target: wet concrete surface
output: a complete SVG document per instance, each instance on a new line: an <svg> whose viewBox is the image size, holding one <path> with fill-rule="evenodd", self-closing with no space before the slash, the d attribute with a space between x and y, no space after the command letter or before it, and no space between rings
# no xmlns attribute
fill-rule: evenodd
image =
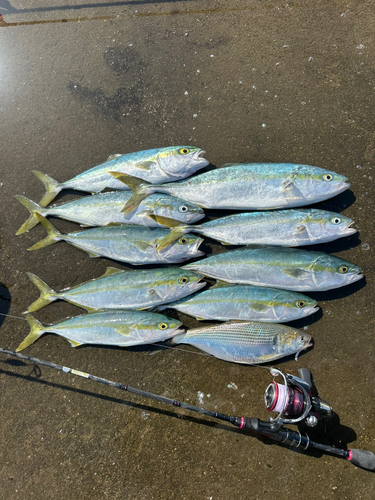
<svg viewBox="0 0 375 500"><path fill-rule="evenodd" d="M343 289L316 294L322 312L297 325L313 336L315 345L295 362L291 357L276 366L295 375L301 366L311 370L321 397L331 403L341 422L323 439L336 445L375 451L374 288L374 182L375 128L374 115L375 63L373 19L373 2L234 2L86 2L70 6L52 2L0 1L0 22L1 246L1 313L1 347L15 349L29 332L21 313L39 294L26 275L30 270L58 290L102 275L111 260L90 258L83 252L63 242L31 253L26 249L46 235L40 226L21 236L14 235L29 214L14 198L17 193L39 202L44 188L30 171L35 168L63 181L104 161L108 155L170 145L193 144L204 148L212 165L219 166L228 162L289 162L310 164L338 171L351 179L351 190L319 205L352 217L359 232L352 237L314 248L333 253L362 266L366 279ZM0 356L1 411L1 498L157 499L172 498L196 499L347 498L373 499L375 494L374 475L335 457L315 453L301 454L239 433L234 427L188 412L138 398L92 382L28 363L24 364ZM199 354L194 348L169 349L151 356L148 349L72 348L63 338L47 334L24 353L223 413L267 418L262 395L271 378L265 369L233 364ZM83 311L60 301L38 311L35 317L48 323ZM63 233L78 228L75 224L55 219L54 223ZM77 193L62 193L57 201L73 200ZM180 314L187 328L198 323ZM221 245L207 243L208 250L221 251ZM205 393L200 403L198 391Z"/></svg>

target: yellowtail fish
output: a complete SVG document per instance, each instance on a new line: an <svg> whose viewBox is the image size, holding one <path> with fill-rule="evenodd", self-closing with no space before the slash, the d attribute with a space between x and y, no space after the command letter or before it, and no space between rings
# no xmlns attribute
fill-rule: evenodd
<svg viewBox="0 0 375 500"><path fill-rule="evenodd" d="M23 196L17 195L16 199L30 211L30 217L21 227L16 234L20 235L28 231L39 223L35 213L40 213L44 217L50 216L64 219L78 223L83 227L96 226L104 226L116 223L142 225L153 227L163 227L163 225L151 219L148 215L154 214L178 220L186 224L190 224L199 220L204 217L204 211L196 205L168 195L160 194L151 195L140 203L136 210L129 214L121 212L123 206L131 196L130 191L118 191L88 196L66 203L45 208Z"/></svg>
<svg viewBox="0 0 375 500"><path fill-rule="evenodd" d="M115 154L110 156L106 162L88 170L65 182L59 182L51 177L36 170L31 171L45 184L46 192L39 204L46 207L56 196L59 192L65 189L72 189L85 192L98 193L107 188L118 189L122 190L127 188L123 183L118 181L108 174L109 171L121 172L154 183L164 183L186 178L210 163L203 156L206 152L199 148L191 146L174 146L141 151L123 155Z"/></svg>
<svg viewBox="0 0 375 500"><path fill-rule="evenodd" d="M171 233L160 243L159 248L164 248L187 232L193 232L217 240L226 245L238 245L261 244L289 247L311 245L329 242L339 238L355 234L357 229L350 227L354 221L340 214L316 209L291 209L275 211L241 213L220 218L198 225L190 227L156 214L149 214L149 218L163 225L172 229Z"/></svg>
<svg viewBox="0 0 375 500"><path fill-rule="evenodd" d="M139 311L110 310L97 312L66 319L54 325L44 325L30 315L26 316L30 329L30 333L16 350L21 351L33 343L46 332L54 333L63 337L74 347L84 344L107 345L125 347L162 341L185 330L180 330L181 322L156 313Z"/></svg>
<svg viewBox="0 0 375 500"><path fill-rule="evenodd" d="M123 211L131 211L148 195L157 192L174 195L208 209L253 210L264 210L300 207L328 199L348 189L350 185L347 178L335 172L312 166L286 163L262 163L260 164L228 164L220 168L206 172L185 180L164 185L156 184L152 185L142 180L133 178L118 172L112 172L113 176L128 185L132 189L134 194L124 207Z"/></svg>
<svg viewBox="0 0 375 500"><path fill-rule="evenodd" d="M85 251L92 257L97 257L101 256L136 265L175 263L179 263L205 254L197 249L204 240L194 235L186 235L167 248L161 251L157 249L158 242L168 234L168 230L159 228L152 228L144 226L128 225L109 226L93 228L82 231L66 234L62 234L46 219L37 213L36 216L48 232L47 237L29 248L30 251L42 248L58 241L65 241L78 248Z"/></svg>
<svg viewBox="0 0 375 500"><path fill-rule="evenodd" d="M299 291L324 291L341 287L364 278L361 268L356 265L338 257L321 252L300 249L270 246L260 246L254 245L224 253L212 255L202 260L186 265L182 269L188 269L219 280L231 283L257 285Z"/></svg>
<svg viewBox="0 0 375 500"><path fill-rule="evenodd" d="M259 364L273 361L280 358L294 354L296 359L301 351L311 347L311 336L297 329L284 325L267 323L247 322L228 322L212 326L189 330L185 333L174 336L170 341L171 345L186 344L191 345L220 359L227 361L245 364Z"/></svg>
<svg viewBox="0 0 375 500"><path fill-rule="evenodd" d="M296 292L264 287L241 285L231 285L227 283L220 283L208 289L172 303L167 303L157 307L158 312L171 308L194 317L199 320L214 320L223 321L234 320L279 323L292 321L303 318L315 313L318 309L316 300Z"/></svg>
<svg viewBox="0 0 375 500"><path fill-rule="evenodd" d="M56 292L37 276L31 273L27 273L30 279L39 290L41 294L39 298L28 307L27 313L33 312L57 300L64 300L89 311L93 311L101 309L144 309L149 308L185 297L199 290L207 284L202 281L202 275L176 268L164 268L127 271L109 267L103 276L64 290Z"/></svg>

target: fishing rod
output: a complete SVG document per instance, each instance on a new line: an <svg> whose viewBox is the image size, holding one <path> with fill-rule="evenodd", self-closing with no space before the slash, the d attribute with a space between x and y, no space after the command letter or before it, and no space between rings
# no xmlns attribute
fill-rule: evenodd
<svg viewBox="0 0 375 500"><path fill-rule="evenodd" d="M314 427L332 414L332 407L314 394L314 387L311 374L308 369L300 368L299 373L300 377L287 374L275 368L270 368L270 372L273 377L281 376L284 384L280 384L273 380L266 389L264 397L266 409L279 413L276 417L265 421L255 418L230 416L198 407L176 400L141 390L84 372L6 349L0 348L2 353L38 364L120 389L139 396L149 398L163 403L182 408L230 423L245 433L256 436L265 436L284 446L303 449L314 448L335 456L346 459L354 465L369 471L375 472L375 454L368 451L353 449L345 450L312 441L308 435L284 427L284 423L293 424L303 423L310 427Z"/></svg>

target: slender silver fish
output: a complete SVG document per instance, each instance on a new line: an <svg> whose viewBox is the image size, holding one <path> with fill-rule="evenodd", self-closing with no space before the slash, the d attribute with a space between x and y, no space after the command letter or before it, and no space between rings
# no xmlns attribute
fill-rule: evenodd
<svg viewBox="0 0 375 500"><path fill-rule="evenodd" d="M63 240L80 249L86 251L92 258L101 256L136 265L153 264L179 263L205 254L197 249L204 240L194 235L186 235L164 250L158 251L157 246L160 240L168 234L168 230L159 228L152 228L144 226L128 225L109 226L93 228L82 231L66 234L62 234L48 221L37 212L36 216L48 232L47 237L32 246L27 250L35 250Z"/></svg>
<svg viewBox="0 0 375 500"><path fill-rule="evenodd" d="M46 192L40 203L41 207L49 204L61 190L66 189L97 193L106 188L110 188L123 190L128 188L108 174L109 171L122 172L126 174L140 178L152 183L164 183L186 178L210 163L202 157L206 152L199 148L190 146L173 146L163 148L153 149L122 155L115 154L110 156L106 162L84 172L65 182L59 182L51 177L36 170L31 171L45 184Z"/></svg>
<svg viewBox="0 0 375 500"><path fill-rule="evenodd" d="M226 245L238 245L261 244L292 247L310 245L327 242L356 233L356 229L350 227L354 221L342 215L332 212L315 209L290 209L288 210L242 213L223 217L198 225L192 226L182 225L178 222L156 214L149 214L149 218L172 229L171 233L160 243L159 248L164 248L187 232L193 232L217 240Z"/></svg>
<svg viewBox="0 0 375 500"><path fill-rule="evenodd" d="M129 185L134 194L124 207L123 211L132 211L140 201L150 194L158 192L174 195L208 209L229 209L252 210L289 208L307 205L328 199L348 189L350 185L347 178L335 172L312 166L286 163L263 163L261 164L231 164L225 165L221 168L203 173L189 179L165 185L156 184L152 185L142 180L133 178L118 172L111 172L114 177Z"/></svg>
<svg viewBox="0 0 375 500"><path fill-rule="evenodd" d="M279 358L295 354L296 360L299 353L311 346L311 336L301 331L288 326L268 323L244 322L228 322L209 327L205 327L187 331L186 333L176 335L170 340L170 344L189 344L223 360L246 364L258 364L273 361Z"/></svg>
<svg viewBox="0 0 375 500"><path fill-rule="evenodd" d="M66 319L54 325L43 325L31 315L26 316L30 329L30 333L18 347L17 351L23 350L34 342L42 335L47 332L55 333L67 339L73 347L85 344L108 345L124 347L157 342L165 340L183 331L179 328L182 324L178 321L156 313L140 311L109 310L97 312Z"/></svg>
<svg viewBox="0 0 375 500"><path fill-rule="evenodd" d="M207 284L201 281L202 277L195 273L177 268L164 268L127 271L109 267L103 276L71 288L56 292L37 276L31 273L27 273L31 280L39 290L41 294L39 298L29 306L26 312L29 313L37 310L56 300L64 300L90 311L102 309L145 309L183 298L201 289Z"/></svg>
<svg viewBox="0 0 375 500"><path fill-rule="evenodd" d="M230 285L222 282L213 287L172 303L166 303L157 307L158 312L171 308L192 316L199 320L214 320L223 321L234 320L279 323L287 322L303 318L318 311L316 300L296 292L264 287L241 285Z"/></svg>
<svg viewBox="0 0 375 500"><path fill-rule="evenodd" d="M186 224L190 224L199 220L204 217L204 211L196 205L168 195L160 194L154 194L142 201L135 211L130 214L126 214L120 210L131 196L130 191L118 191L88 196L66 203L45 208L23 196L17 195L16 199L30 211L30 217L20 228L16 234L20 235L28 231L39 223L35 214L39 213L44 217L51 216L76 222L85 227L92 226L104 226L115 223L142 225L153 227L163 227L163 225L151 219L150 214L158 215L178 220Z"/></svg>
<svg viewBox="0 0 375 500"><path fill-rule="evenodd" d="M182 269L188 269L216 279L232 283L265 286L300 291L323 291L347 285L363 278L361 268L341 258L320 252L291 248L253 245L229 252L212 255L200 261L186 265Z"/></svg>

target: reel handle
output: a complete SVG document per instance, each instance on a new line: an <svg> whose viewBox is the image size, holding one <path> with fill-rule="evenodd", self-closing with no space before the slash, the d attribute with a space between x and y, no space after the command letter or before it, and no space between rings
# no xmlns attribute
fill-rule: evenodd
<svg viewBox="0 0 375 500"><path fill-rule="evenodd" d="M354 465L366 470L375 472L375 454L369 451L354 449L350 449L352 450L348 450L349 456L348 454L347 460L354 464Z"/></svg>
<svg viewBox="0 0 375 500"><path fill-rule="evenodd" d="M314 384L313 385L312 375L310 371L308 369L304 368L300 368L298 371L299 374L302 380L309 386L310 390L311 390Z"/></svg>

